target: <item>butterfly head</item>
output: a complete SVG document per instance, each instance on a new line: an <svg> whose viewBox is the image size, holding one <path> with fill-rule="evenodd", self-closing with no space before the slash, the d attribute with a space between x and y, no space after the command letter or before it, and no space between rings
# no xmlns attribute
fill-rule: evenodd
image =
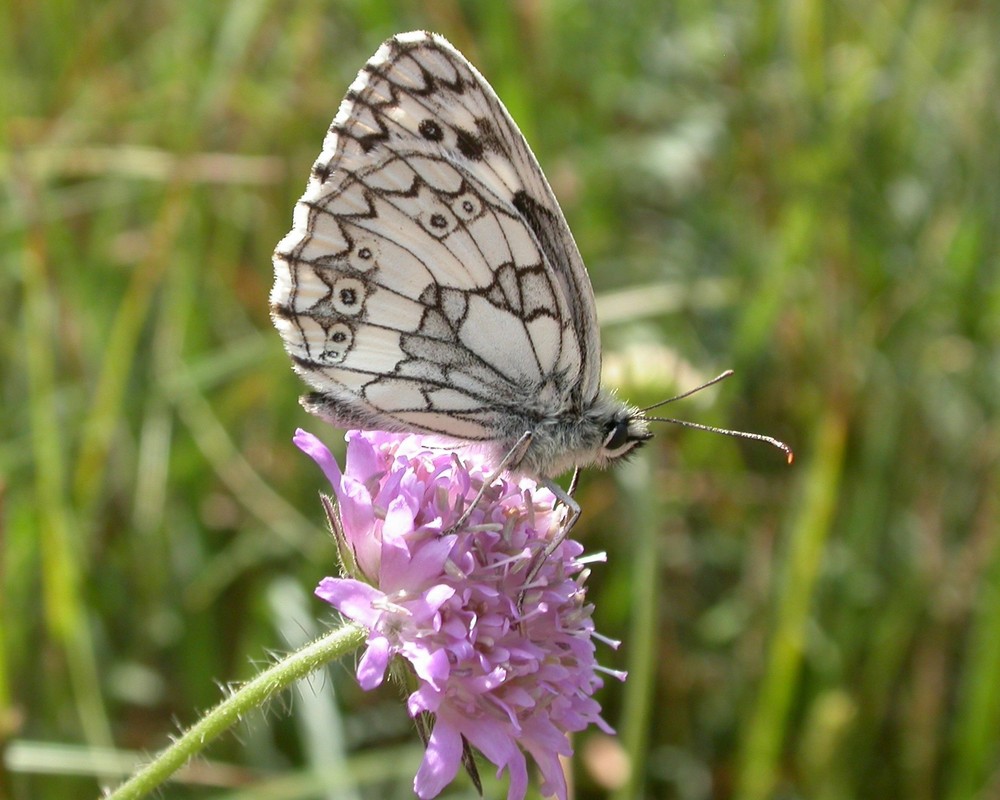
<svg viewBox="0 0 1000 800"><path fill-rule="evenodd" d="M555 477L571 469L593 466L604 468L629 455L652 437L645 414L642 410L621 402L609 393L601 391L588 408L568 410L558 415L540 414L532 419L525 419L515 430L529 430L533 436L517 467L527 474L547 478ZM503 445L505 451L511 448L507 445Z"/></svg>
<svg viewBox="0 0 1000 800"><path fill-rule="evenodd" d="M626 406L620 406L604 424L604 437L595 461L599 466L605 466L631 454L640 446L651 439L653 435L641 410Z"/></svg>

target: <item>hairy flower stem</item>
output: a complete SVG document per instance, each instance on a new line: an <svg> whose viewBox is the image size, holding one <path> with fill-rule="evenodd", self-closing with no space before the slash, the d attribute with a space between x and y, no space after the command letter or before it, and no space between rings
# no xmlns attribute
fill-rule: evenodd
<svg viewBox="0 0 1000 800"><path fill-rule="evenodd" d="M346 624L301 648L273 665L223 699L171 745L108 796L108 800L132 800L143 797L158 787L189 760L249 711L261 706L273 695L327 663L359 648L365 641L367 633L361 625Z"/></svg>

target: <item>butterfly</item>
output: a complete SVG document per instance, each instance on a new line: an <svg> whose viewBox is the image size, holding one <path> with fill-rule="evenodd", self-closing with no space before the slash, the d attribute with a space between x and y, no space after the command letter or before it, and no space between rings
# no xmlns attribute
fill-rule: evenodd
<svg viewBox="0 0 1000 800"><path fill-rule="evenodd" d="M502 467L546 481L570 469L608 465L632 453L652 437L646 411L621 401L600 386L601 350L593 289L584 263L557 200L527 142L494 90L472 64L441 35L421 31L398 34L383 43L353 81L332 123L293 216L293 227L275 248L271 316L298 373L314 391L302 398L305 409L339 427L436 434L488 447Z"/></svg>

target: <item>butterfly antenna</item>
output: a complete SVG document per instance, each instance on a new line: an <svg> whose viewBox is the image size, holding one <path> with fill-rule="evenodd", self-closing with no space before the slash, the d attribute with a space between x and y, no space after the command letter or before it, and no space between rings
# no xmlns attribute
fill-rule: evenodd
<svg viewBox="0 0 1000 800"><path fill-rule="evenodd" d="M679 400L684 399L696 393L712 386L733 375L734 371L729 369L709 381L702 384L683 393L641 409L645 413L669 404Z"/></svg>
<svg viewBox="0 0 1000 800"><path fill-rule="evenodd" d="M788 445L781 441L766 435L742 431L721 428L673 418L647 417L648 421L671 423L686 427L734 437L760 441L771 445L785 453L788 465L794 462L794 453ZM718 383L734 374L734 370L726 370L714 378L690 390L676 396L641 409L644 413L688 397Z"/></svg>
<svg viewBox="0 0 1000 800"><path fill-rule="evenodd" d="M787 444L775 438L761 434L743 431L721 428L673 418L647 417L647 421L671 423L686 427L733 437L741 438L759 441L772 445L785 453L788 465L794 462L794 452Z"/></svg>

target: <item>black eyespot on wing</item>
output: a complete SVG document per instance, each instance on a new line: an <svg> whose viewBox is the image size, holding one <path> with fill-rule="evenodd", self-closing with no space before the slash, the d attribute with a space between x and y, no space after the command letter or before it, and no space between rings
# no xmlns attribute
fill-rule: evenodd
<svg viewBox="0 0 1000 800"><path fill-rule="evenodd" d="M457 145L459 150L463 155L471 160L476 161L481 160L483 156L484 148L483 144L479 137L469 131L462 129L457 129Z"/></svg>
<svg viewBox="0 0 1000 800"><path fill-rule="evenodd" d="M443 139L444 134L439 124L433 120L429 119L424 119L419 124L418 129L421 135L426 139L430 141L439 142Z"/></svg>

